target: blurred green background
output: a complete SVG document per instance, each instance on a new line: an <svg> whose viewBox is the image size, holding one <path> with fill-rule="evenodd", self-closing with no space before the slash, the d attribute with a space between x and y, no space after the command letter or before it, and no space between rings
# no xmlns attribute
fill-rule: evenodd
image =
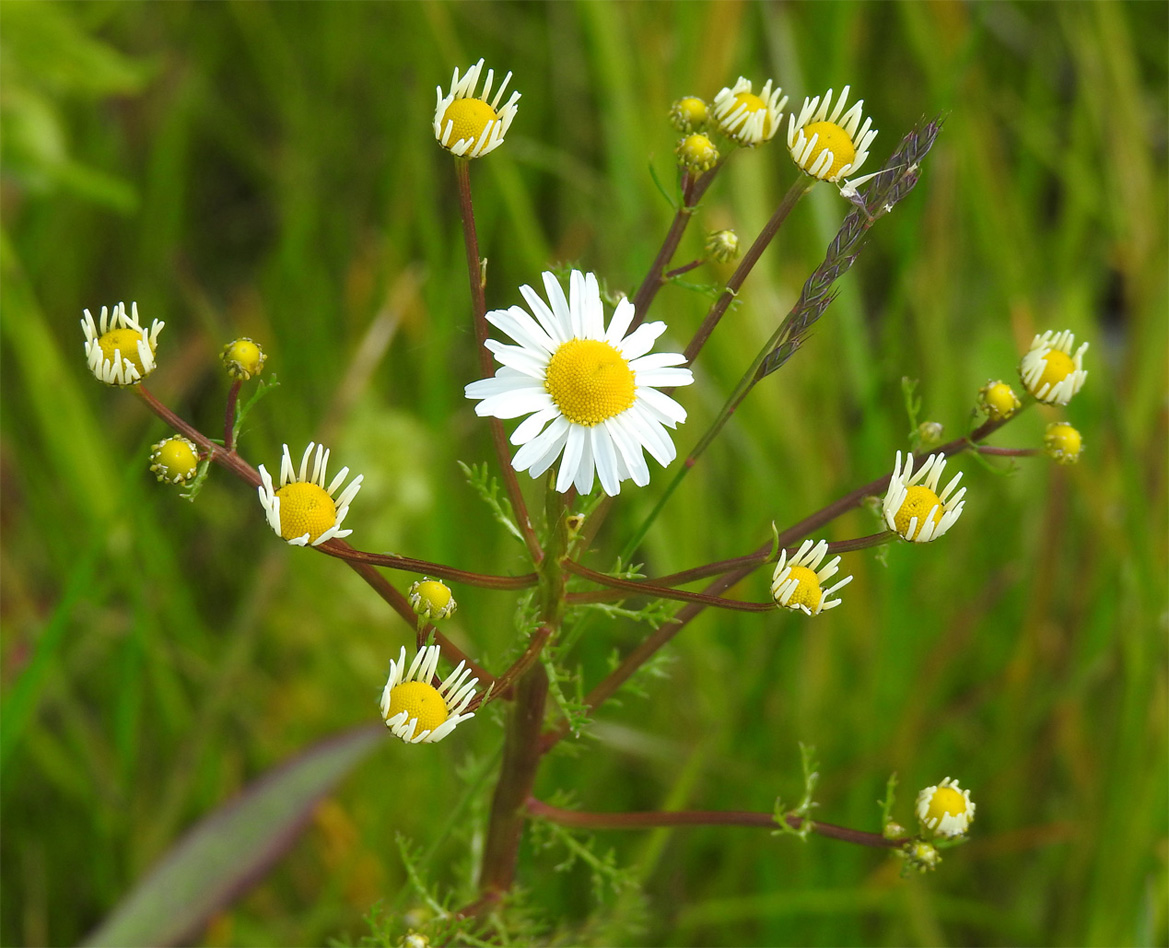
<svg viewBox="0 0 1169 948"><path fill-rule="evenodd" d="M820 818L874 831L888 774L903 783L897 814L908 825L917 788L956 776L979 806L972 840L927 878L899 879L897 862L878 851L736 829L597 834L640 886L595 900L581 866L555 874L565 852L524 850L520 880L535 911L570 944L1166 944L1166 650L1167 10L1165 3L20 3L0 5L0 104L3 118L2 427L3 742L0 937L4 944L72 944L89 933L186 828L301 747L374 718L387 662L412 633L342 564L276 542L251 491L218 470L193 505L148 475L145 454L166 429L129 395L95 383L83 361L80 313L123 300L166 322L151 390L210 435L220 427L227 383L215 356L237 334L261 340L282 386L251 415L240 449L255 464L277 465L281 443L322 439L366 481L348 516L355 544L494 572L524 569L519 545L497 531L454 463L490 457L487 434L461 390L477 374L451 160L432 140L434 88L484 55L524 96L505 146L471 167L490 307L505 307L553 261L574 261L632 294L672 215L649 174L673 181L671 100L773 76L793 101L850 83L879 130L868 170L874 170L922 115L948 116L916 192L873 230L872 241L805 349L760 387L674 497L642 553L651 574L736 555L889 467L907 439L900 378L919 378L927 416L959 435L981 383L1009 379L1034 331L1069 328L1090 342L1087 386L1065 411L1031 410L992 439L1001 446L1037 446L1046 422L1064 416L1083 431L1088 452L1072 469L1032 459L1008 477L961 456L969 492L964 518L937 544L847 555L844 605L820 617L705 614L674 641L667 676L604 710L592 735L548 760L536 792L570 791L583 809L769 809L801 792L798 741L815 745L821 762ZM371 904L411 908L395 833L432 849L429 876L467 899L490 786L481 782L452 820L474 768L488 766L500 743L499 717L486 712L434 747L385 742L324 805L279 866L200 935L205 945L313 944L362 937ZM676 443L687 452L817 263L848 205L824 185L796 209L703 355ZM750 241L795 176L781 136L733 159L707 197L676 262L697 254L703 230L732 227ZM498 673L517 649L509 595L462 588L450 635ZM587 689L645 629L610 620L594 624L578 650ZM660 471L647 490L626 489L590 563L602 569L666 483ZM669 286L653 307L680 349L706 310L700 294ZM829 540L873 532L873 515L859 510L832 525ZM731 594L766 597L765 570Z"/></svg>

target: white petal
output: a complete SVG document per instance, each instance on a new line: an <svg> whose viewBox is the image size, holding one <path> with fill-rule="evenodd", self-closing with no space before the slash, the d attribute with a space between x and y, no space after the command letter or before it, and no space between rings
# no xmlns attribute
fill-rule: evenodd
<svg viewBox="0 0 1169 948"><path fill-rule="evenodd" d="M673 427L686 420L687 412L679 403L672 398L652 388L638 388L637 397L651 413L665 424Z"/></svg>
<svg viewBox="0 0 1169 948"><path fill-rule="evenodd" d="M481 417L489 416L505 419L514 418L540 410L546 406L542 400L546 393L541 390L523 390L503 393L489 397L479 402L475 407L475 413Z"/></svg>
<svg viewBox="0 0 1169 948"><path fill-rule="evenodd" d="M604 424L628 474L638 486L645 486L649 481L649 471L640 441L631 433L627 426L622 424L616 419L609 419Z"/></svg>
<svg viewBox="0 0 1169 948"><path fill-rule="evenodd" d="M524 284L520 289L521 294L528 303L533 315L549 336L555 343L559 344L571 338L571 332L567 319L562 323L545 302L533 288Z"/></svg>
<svg viewBox="0 0 1169 948"><path fill-rule="evenodd" d="M548 352L554 351L557 344L541 325L526 311L517 305L505 310L496 310L487 314L487 319L500 330L506 333L515 341L528 348L538 348Z"/></svg>
<svg viewBox="0 0 1169 948"><path fill-rule="evenodd" d="M615 309L604 339L616 348L618 348L635 314L634 304L628 298L620 300Z"/></svg>
<svg viewBox="0 0 1169 948"><path fill-rule="evenodd" d="M599 425L590 430L590 436L593 457L597 474L603 489L608 496L616 496L620 491L620 479L617 467L617 451L609 432L603 425Z"/></svg>
<svg viewBox="0 0 1169 948"><path fill-rule="evenodd" d="M650 353L630 361L630 367L635 372L672 366L680 366L685 364L686 358L682 353L666 353ZM689 372L689 368L683 371Z"/></svg>
<svg viewBox="0 0 1169 948"><path fill-rule="evenodd" d="M568 338L579 337L580 329L576 316L570 308L562 287L554 274L546 271L542 276L548 303L552 311L557 317L558 324L568 329L570 334Z"/></svg>
<svg viewBox="0 0 1169 948"><path fill-rule="evenodd" d="M513 391L535 390L543 391L543 384L511 369L504 370L500 369L494 377L475 381L466 385L464 390L467 398L478 399Z"/></svg>
<svg viewBox="0 0 1169 948"><path fill-rule="evenodd" d="M544 431L521 447L516 453L513 464L518 471L528 470L533 477L538 477L554 463L564 446L570 426L566 419L560 417L555 419Z"/></svg>
<svg viewBox="0 0 1169 948"><path fill-rule="evenodd" d="M543 380L545 376L548 363L548 357L546 353L516 346L511 346L488 339L487 346L494 354L496 359L501 365L510 367L531 378Z"/></svg>
<svg viewBox="0 0 1169 948"><path fill-rule="evenodd" d="M572 425L569 430L556 482L556 490L563 493L577 478L578 469L581 465L587 432L582 426ZM587 490L580 493L588 493ZM591 456L589 461L591 465Z"/></svg>
<svg viewBox="0 0 1169 948"><path fill-rule="evenodd" d="M643 356L651 350L655 341L666 329L666 325L663 321L662 322L644 323L622 341L618 348L624 358L631 361Z"/></svg>
<svg viewBox="0 0 1169 948"><path fill-rule="evenodd" d="M548 395L548 406L532 414L517 427L509 439L511 444L518 446L526 443L539 434L546 424L560 414L560 410L551 400Z"/></svg>

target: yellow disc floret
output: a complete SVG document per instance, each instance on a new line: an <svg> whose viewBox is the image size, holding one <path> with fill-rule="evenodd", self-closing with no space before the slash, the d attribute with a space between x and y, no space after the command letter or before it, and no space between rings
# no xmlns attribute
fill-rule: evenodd
<svg viewBox="0 0 1169 948"><path fill-rule="evenodd" d="M912 485L907 490L907 494L895 517L895 522L898 533L906 539L913 540L921 531L925 525L927 517L933 509L932 521L937 524L941 519L943 508L939 497L934 491L922 485ZM915 517L917 521L911 535L909 526Z"/></svg>
<svg viewBox="0 0 1169 948"><path fill-rule="evenodd" d="M1042 357L1046 367L1033 387L1035 391L1041 391L1046 384L1052 389L1076 370L1075 364L1068 354L1058 349L1053 349Z"/></svg>
<svg viewBox="0 0 1169 948"><path fill-rule="evenodd" d="M680 131L688 133L702 129L708 120L708 110L706 104L701 98L690 96L679 99L671 106L670 119L674 127Z"/></svg>
<svg viewBox="0 0 1169 948"><path fill-rule="evenodd" d="M1069 424L1062 422L1048 424L1044 438L1044 446L1046 454L1060 464L1071 464L1077 461L1083 449L1082 437L1079 431Z"/></svg>
<svg viewBox="0 0 1169 948"><path fill-rule="evenodd" d="M279 499L280 529L281 537L286 540L296 539L308 534L310 544L336 523L336 505L327 491L315 483L305 481L289 483L276 491L275 496Z"/></svg>
<svg viewBox="0 0 1169 948"><path fill-rule="evenodd" d="M852 164L856 156L856 152L852 139L844 129L832 122L821 121L810 124L804 130L804 134L809 140L814 136L818 136L807 163L813 164L825 150L831 151L833 158L831 166L820 174L820 178L831 179L846 165Z"/></svg>
<svg viewBox="0 0 1169 948"><path fill-rule="evenodd" d="M418 719L417 731L432 731L447 720L449 713L446 702L438 690L426 681L406 681L392 689L390 697L389 707L385 714L387 721L405 710L407 714L407 721Z"/></svg>
<svg viewBox="0 0 1169 948"><path fill-rule="evenodd" d="M965 797L951 786L939 786L932 796L926 809L926 821L941 820L947 816L960 816L967 811L967 803Z"/></svg>
<svg viewBox="0 0 1169 948"><path fill-rule="evenodd" d="M411 585L408 595L409 601L416 614L426 619L437 620L443 619L456 612L457 604L449 587L440 581L425 578Z"/></svg>
<svg viewBox="0 0 1169 948"><path fill-rule="evenodd" d="M822 596L821 586L816 572L804 566L792 566L788 577L797 579L799 584L787 603L787 608L796 608L800 606L804 606L813 613L817 612Z"/></svg>
<svg viewBox="0 0 1169 948"><path fill-rule="evenodd" d="M176 484L185 483L193 479L198 471L199 461L197 445L184 437L176 435L152 445L150 469L160 482Z"/></svg>
<svg viewBox="0 0 1169 948"><path fill-rule="evenodd" d="M680 140L675 150L681 164L693 172L698 173L703 173L716 165L719 159L718 150L708 136L700 133L694 133Z"/></svg>
<svg viewBox="0 0 1169 948"><path fill-rule="evenodd" d="M229 374L234 378L241 380L247 380L261 372L266 356L259 345L247 337L241 337L228 344L221 353L221 358Z"/></svg>
<svg viewBox="0 0 1169 948"><path fill-rule="evenodd" d="M143 334L133 329L125 328L117 328L103 334L98 341L106 361L117 362L119 351L122 359L130 361L141 374L144 370L138 348L139 343L143 338Z"/></svg>
<svg viewBox="0 0 1169 948"><path fill-rule="evenodd" d="M552 356L546 369L545 388L566 419L578 425L592 427L627 410L634 402L636 393L635 376L627 361L613 346L603 340L573 339L560 345Z"/></svg>
<svg viewBox="0 0 1169 948"><path fill-rule="evenodd" d="M1022 407L1021 402L1009 385L1001 381L990 381L979 391L979 406L991 421L1004 420L1011 417Z"/></svg>
<svg viewBox="0 0 1169 948"><path fill-rule="evenodd" d="M448 124L453 122L453 129L448 141L455 142L468 139L477 141L491 122L498 121L499 115L485 100L474 98L458 98L448 106L441 121L441 125L444 131Z"/></svg>
<svg viewBox="0 0 1169 948"><path fill-rule="evenodd" d="M756 94L744 91L735 95L733 105L730 111L732 115L739 109L743 109L738 119L733 120L728 124L726 132L733 137L741 133L752 116L762 111L765 115L762 130L762 136L764 140L770 139L774 133L776 127L774 119L768 112L767 103Z"/></svg>

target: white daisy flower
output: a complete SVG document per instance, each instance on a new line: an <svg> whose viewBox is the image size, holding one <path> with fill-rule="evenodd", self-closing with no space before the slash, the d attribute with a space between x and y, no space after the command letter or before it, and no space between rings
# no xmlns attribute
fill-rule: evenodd
<svg viewBox="0 0 1169 948"><path fill-rule="evenodd" d="M779 128L783 110L788 100L779 86L772 89L772 79L767 81L757 96L752 91L752 82L741 76L732 87L725 87L716 95L711 111L722 132L730 138L744 146L753 147L770 140Z"/></svg>
<svg viewBox="0 0 1169 948"><path fill-rule="evenodd" d="M441 650L437 644L420 649L406 671L406 648L402 647L398 661L391 661L388 679L381 696L380 707L383 719L394 735L407 743L434 742L442 740L462 721L474 717L474 712L463 713L473 698L477 678L469 678L471 672L462 661L437 689L432 684Z"/></svg>
<svg viewBox="0 0 1169 948"><path fill-rule="evenodd" d="M103 305L98 321L86 308L81 324L86 336L85 351L89 367L97 379L109 385L124 386L139 383L156 368L154 357L159 333L165 324L156 318L147 332L139 323L136 302L132 302L131 314L127 314L123 303L119 302L111 313Z"/></svg>
<svg viewBox="0 0 1169 948"><path fill-rule="evenodd" d="M947 777L940 784L923 789L916 798L915 812L922 826L937 835L944 837L957 837L965 834L974 818L976 806L971 800L969 791L961 789L956 780Z"/></svg>
<svg viewBox="0 0 1169 948"><path fill-rule="evenodd" d="M476 158L486 155L502 144L516 113L520 93L514 92L501 108L500 103L512 74L508 72L499 87L493 100L489 101L494 77L493 70L488 70L482 95L476 96L475 91L485 61L481 59L460 79L457 67L454 71L450 92L444 97L441 86L436 88L437 102L433 126L436 139L444 147L459 157Z"/></svg>
<svg viewBox="0 0 1169 948"><path fill-rule="evenodd" d="M928 542L944 534L961 515L964 505L965 486L954 493L962 475L958 472L939 495L936 490L946 463L945 457L941 453L930 456L917 472L913 474L913 455L907 452L904 469L901 468L901 453L897 452L895 467L883 505L884 518L889 528L905 539L921 543Z"/></svg>
<svg viewBox="0 0 1169 948"><path fill-rule="evenodd" d="M353 531L340 529L350 505L360 488L364 475L356 476L338 497L333 497L349 472L345 466L326 487L326 473L330 452L321 445L310 443L304 454L298 472L294 468L287 443L283 447L279 489L275 488L271 477L262 464L258 469L262 482L258 489L260 501L266 512L269 524L275 533L292 545L303 546L310 544L317 546L333 538L348 536ZM317 450L310 477L308 465L315 446Z"/></svg>
<svg viewBox="0 0 1169 948"><path fill-rule="evenodd" d="M786 551L782 550L772 577L771 594L779 606L793 610L800 610L809 615L817 615L822 611L840 605L841 599L829 600L829 596L852 581L851 574L824 591L821 586L839 571L840 556L836 556L820 569L820 563L828 553L828 543L822 539L818 543L810 539L803 542L793 557L788 561Z"/></svg>
<svg viewBox="0 0 1169 948"><path fill-rule="evenodd" d="M834 109L829 115L833 92L830 88L822 100L818 97L806 99L798 117L794 113L790 115L787 142L792 158L803 172L819 179L834 182L858 170L868 156L869 148L877 133L871 126L872 118L865 118L862 127L863 100L859 100L842 116L850 87L845 85ZM845 184L846 198L855 195L857 187L873 175L869 175Z"/></svg>
<svg viewBox="0 0 1169 948"><path fill-rule="evenodd" d="M1075 336L1069 329L1062 332L1048 331L1035 337L1027 354L1023 357L1019 372L1025 387L1038 401L1048 404L1066 405L1082 387L1088 374L1083 368L1083 356L1090 344L1085 342L1072 354Z"/></svg>
<svg viewBox="0 0 1169 948"><path fill-rule="evenodd" d="M627 298L617 304L607 330L596 276L572 270L568 299L553 273L543 273L547 303L528 285L520 288L532 314L518 306L486 313L486 319L517 342L515 346L489 339L486 344L501 364L494 377L470 383L465 389L466 397L477 400L476 414L508 419L529 415L512 434L510 443L520 446L513 461L515 468L538 478L562 456L555 487L563 493L573 485L582 496L593 489L594 471L607 495L618 495L621 481L632 479L639 487L648 484L650 472L642 451L646 449L664 468L677 456L667 431L686 419L685 409L657 388L689 385L694 379L681 353L649 353L654 341L667 328L663 322L645 323L625 336L636 310Z"/></svg>

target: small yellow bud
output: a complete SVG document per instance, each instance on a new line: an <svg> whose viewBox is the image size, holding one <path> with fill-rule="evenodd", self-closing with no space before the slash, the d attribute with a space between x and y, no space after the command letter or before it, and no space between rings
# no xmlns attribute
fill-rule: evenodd
<svg viewBox="0 0 1169 948"><path fill-rule="evenodd" d="M671 106L670 115L671 124L680 132L689 133L704 130L708 120L708 109L706 103L700 98L689 96L678 100Z"/></svg>
<svg viewBox="0 0 1169 948"><path fill-rule="evenodd" d="M1083 448L1082 437L1079 431L1069 424L1062 422L1055 422L1047 426L1044 438L1044 449L1046 454L1058 463L1063 464L1071 464L1077 462Z"/></svg>
<svg viewBox="0 0 1169 948"><path fill-rule="evenodd" d="M410 586L408 597L411 606L419 616L432 621L438 621L446 618L457 610L457 604L450 589L441 581L424 578Z"/></svg>
<svg viewBox="0 0 1169 948"><path fill-rule="evenodd" d="M149 470L154 473L160 482L175 484L187 483L197 475L199 463L198 447L195 443L180 435L175 435L152 445Z"/></svg>
<svg viewBox="0 0 1169 948"><path fill-rule="evenodd" d="M241 337L226 345L220 355L227 371L233 378L246 381L255 375L260 375L266 356L261 347L251 339L247 337Z"/></svg>
<svg viewBox="0 0 1169 948"><path fill-rule="evenodd" d="M705 244L705 250L709 257L719 262L725 263L735 259L738 255L739 240L735 232L731 230L720 230L708 233Z"/></svg>
<svg viewBox="0 0 1169 948"><path fill-rule="evenodd" d="M981 411L992 421L1004 420L1011 417L1021 408L1022 404L1010 386L1001 381L989 381L980 389L978 395L978 404Z"/></svg>
<svg viewBox="0 0 1169 948"><path fill-rule="evenodd" d="M695 174L704 173L716 165L719 159L718 149L706 135L695 133L680 140L676 149L676 153L679 159L679 163Z"/></svg>

